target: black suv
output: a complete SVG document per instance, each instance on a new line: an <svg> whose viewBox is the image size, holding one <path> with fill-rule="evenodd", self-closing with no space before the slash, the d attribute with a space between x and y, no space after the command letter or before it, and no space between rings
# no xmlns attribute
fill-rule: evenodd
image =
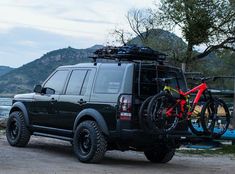
<svg viewBox="0 0 235 174"><path fill-rule="evenodd" d="M16 95L13 100L13 103L7 125L6 136L10 145L19 147L26 146L29 141L31 135L35 135L60 139L70 141L73 146L74 151L79 160L83 162L97 162L101 160L107 150L131 150L144 151L146 158L152 162L164 163L170 161L174 155L175 148L179 147L182 136L187 133L188 129L185 123L179 124L178 129L170 135L165 136L157 134L151 131L147 131L142 129L139 117L139 111L142 104L145 99L161 90L161 86L154 80L156 76L161 77L166 77L177 74L180 80L181 88L187 88L182 71L177 68L164 65L154 62L119 62L117 63L84 63L68 66L62 66L56 69L45 81L42 85L37 85L34 90L34 93Z"/></svg>

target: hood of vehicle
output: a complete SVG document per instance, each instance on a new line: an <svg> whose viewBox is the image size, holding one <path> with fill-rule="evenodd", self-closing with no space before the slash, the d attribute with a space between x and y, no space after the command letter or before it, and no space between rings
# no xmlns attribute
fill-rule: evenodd
<svg viewBox="0 0 235 174"><path fill-rule="evenodd" d="M33 99L33 98L35 94L36 93L28 93L24 94L18 94L14 96L15 101L16 100L23 99Z"/></svg>

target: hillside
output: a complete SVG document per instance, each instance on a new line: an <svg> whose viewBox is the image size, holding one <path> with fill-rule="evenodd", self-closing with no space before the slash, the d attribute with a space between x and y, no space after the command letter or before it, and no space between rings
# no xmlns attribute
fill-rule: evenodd
<svg viewBox="0 0 235 174"><path fill-rule="evenodd" d="M153 29L149 31L149 34L147 42L147 46L151 47L151 48L164 53L168 55L167 60L171 65L177 66L181 66L178 58L182 58L187 48L187 44L183 41L184 40L173 33L160 29ZM210 54L204 58L199 60L199 61L190 62L188 65L188 69L192 71L202 71L203 73L210 74L217 67L213 65L219 64L217 63L221 61L215 53L212 53ZM134 44L139 46L143 46L143 45L140 38L136 37L131 40L128 44ZM195 51L196 55L197 54L199 52ZM145 35L145 33L142 34Z"/></svg>
<svg viewBox="0 0 235 174"><path fill-rule="evenodd" d="M13 68L6 66L0 66L0 76L1 76L9 72L14 69L15 68Z"/></svg>
<svg viewBox="0 0 235 174"><path fill-rule="evenodd" d="M160 29L153 29L149 31L149 34L147 42L147 46L151 47L153 49L164 53L167 54L169 59L170 59L175 56L175 55L180 56L182 52L186 50L187 46L187 44L179 37L173 33ZM140 38L139 37L135 37L131 41L130 40L128 44L132 44L136 45L141 46L143 45ZM145 35L145 33L142 34Z"/></svg>
<svg viewBox="0 0 235 174"><path fill-rule="evenodd" d="M96 45L92 47L87 49L75 49L70 47L49 52L44 55L40 58L11 71L8 73L2 76L0 80L0 96L11 95L18 93L23 93L32 91L34 85L42 83L52 71L54 71L58 66L65 65L75 64L83 62L88 62L92 60L88 59L88 58L94 50L101 47L102 46Z"/></svg>

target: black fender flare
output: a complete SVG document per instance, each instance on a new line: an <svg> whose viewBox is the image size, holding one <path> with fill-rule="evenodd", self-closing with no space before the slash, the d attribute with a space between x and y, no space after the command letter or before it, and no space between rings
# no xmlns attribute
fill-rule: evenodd
<svg viewBox="0 0 235 174"><path fill-rule="evenodd" d="M75 132L76 128L81 121L86 120L86 118L91 118L96 121L101 130L105 135L109 135L109 133L107 125L103 117L99 112L94 109L88 108L89 109L85 109L80 112L76 118L74 124L73 128L73 132Z"/></svg>
<svg viewBox="0 0 235 174"><path fill-rule="evenodd" d="M22 102L15 102L12 106L9 113L11 113L15 111L21 110L23 113L24 118L25 120L26 126L29 126L29 119L28 112L25 106Z"/></svg>

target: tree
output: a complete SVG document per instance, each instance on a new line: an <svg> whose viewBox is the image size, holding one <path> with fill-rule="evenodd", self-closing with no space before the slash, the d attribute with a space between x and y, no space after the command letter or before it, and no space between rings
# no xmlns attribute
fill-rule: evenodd
<svg viewBox="0 0 235 174"><path fill-rule="evenodd" d="M161 3L160 8L155 11L155 16L156 20L160 21L162 25L170 27L179 27L182 33L184 38L187 42L187 49L185 55L181 61L187 64L188 63L193 60L197 60L207 56L212 52L219 49L226 49L235 51L235 15L234 4L233 4L226 0L206 0L208 1L200 0L162 0ZM201 53L196 53L193 51L194 47L202 44L206 45L206 49Z"/></svg>
<svg viewBox="0 0 235 174"><path fill-rule="evenodd" d="M151 29L155 28L154 27L154 22L153 14L150 9L141 9L143 10L137 9L132 9L128 11L127 18L129 25L132 30L141 40L144 45L146 45L148 41L148 39Z"/></svg>
<svg viewBox="0 0 235 174"><path fill-rule="evenodd" d="M115 36L116 43L117 42L123 44L121 45L126 45L130 40L133 36L132 35L131 33L125 31L124 29L120 28L115 28L115 30L109 34L113 35L111 36Z"/></svg>

